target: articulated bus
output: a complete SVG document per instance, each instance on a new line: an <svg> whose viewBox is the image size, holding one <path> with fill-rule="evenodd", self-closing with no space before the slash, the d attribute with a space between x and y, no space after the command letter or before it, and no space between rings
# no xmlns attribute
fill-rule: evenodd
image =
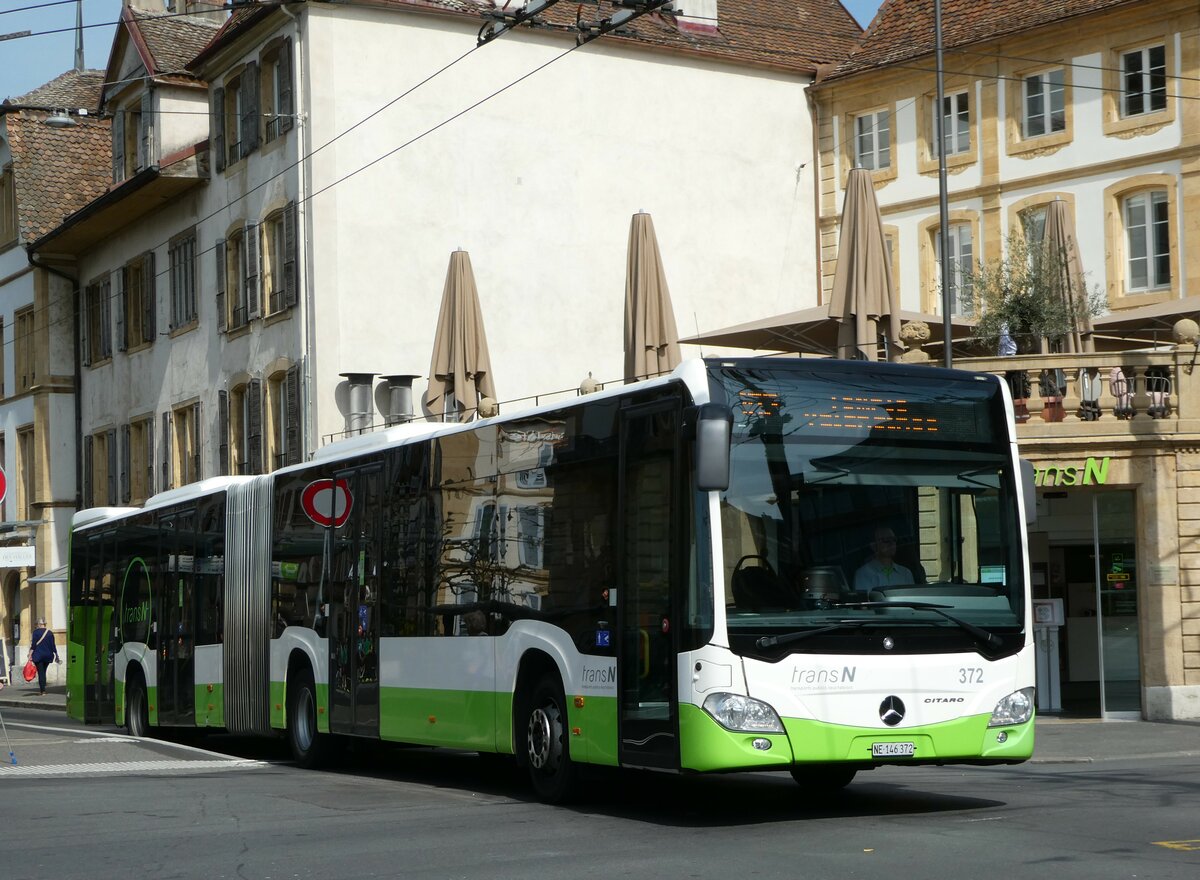
<svg viewBox="0 0 1200 880"><path fill-rule="evenodd" d="M75 516L70 558L69 713L87 722L124 724L138 737L172 726L285 737L298 764L315 765L346 736L515 756L541 799L566 798L583 763L689 772L786 771L811 789L843 787L859 772L887 764L1017 764L1032 755L1035 676L1025 524L1026 497L1007 387L995 377L930 367L817 359L689 360L668 376L574 398L570 403L466 423L410 423L330 444L305 463L262 475L213 478L154 496L141 508L86 509Z"/></svg>

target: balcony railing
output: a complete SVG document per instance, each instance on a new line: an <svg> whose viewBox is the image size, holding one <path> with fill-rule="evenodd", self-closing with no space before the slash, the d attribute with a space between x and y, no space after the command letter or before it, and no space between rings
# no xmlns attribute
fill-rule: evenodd
<svg viewBox="0 0 1200 880"><path fill-rule="evenodd" d="M1091 433L1087 423L1099 423L1096 433L1112 434L1114 429L1134 434L1158 435L1200 431L1200 375L1194 375L1197 349L1187 344L1172 350L1075 354L1025 355L1008 357L955 359L956 368L996 374L1005 378L1014 396L1019 436L1064 437L1073 433Z"/></svg>

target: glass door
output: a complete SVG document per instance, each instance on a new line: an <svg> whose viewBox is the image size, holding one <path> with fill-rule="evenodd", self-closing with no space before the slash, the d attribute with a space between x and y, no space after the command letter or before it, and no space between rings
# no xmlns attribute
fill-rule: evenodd
<svg viewBox="0 0 1200 880"><path fill-rule="evenodd" d="M1105 718L1140 718L1140 684L1135 492L1130 491L1096 493L1093 497L1093 524L1095 535L1097 630L1100 657L1101 711Z"/></svg>

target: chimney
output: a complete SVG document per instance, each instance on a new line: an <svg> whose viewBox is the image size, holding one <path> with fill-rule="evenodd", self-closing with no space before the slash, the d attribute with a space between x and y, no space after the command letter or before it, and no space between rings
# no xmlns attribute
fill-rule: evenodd
<svg viewBox="0 0 1200 880"><path fill-rule="evenodd" d="M348 381L349 389L348 410L346 414L346 434L362 434L372 426L374 410L372 400L372 393L374 373L347 372L339 374Z"/></svg>
<svg viewBox="0 0 1200 880"><path fill-rule="evenodd" d="M385 421L388 426L407 423L414 419L412 382L419 376L414 374L395 374L381 377L387 384L387 394L388 405Z"/></svg>

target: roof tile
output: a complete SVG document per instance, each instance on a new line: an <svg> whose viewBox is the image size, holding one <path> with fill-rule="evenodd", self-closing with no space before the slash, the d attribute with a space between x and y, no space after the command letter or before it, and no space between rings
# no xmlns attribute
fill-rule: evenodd
<svg viewBox="0 0 1200 880"><path fill-rule="evenodd" d="M6 99L4 103L12 105L70 109L82 109L95 110L99 105L100 93L105 71L97 70L70 70L60 75L53 80L21 96Z"/></svg>

